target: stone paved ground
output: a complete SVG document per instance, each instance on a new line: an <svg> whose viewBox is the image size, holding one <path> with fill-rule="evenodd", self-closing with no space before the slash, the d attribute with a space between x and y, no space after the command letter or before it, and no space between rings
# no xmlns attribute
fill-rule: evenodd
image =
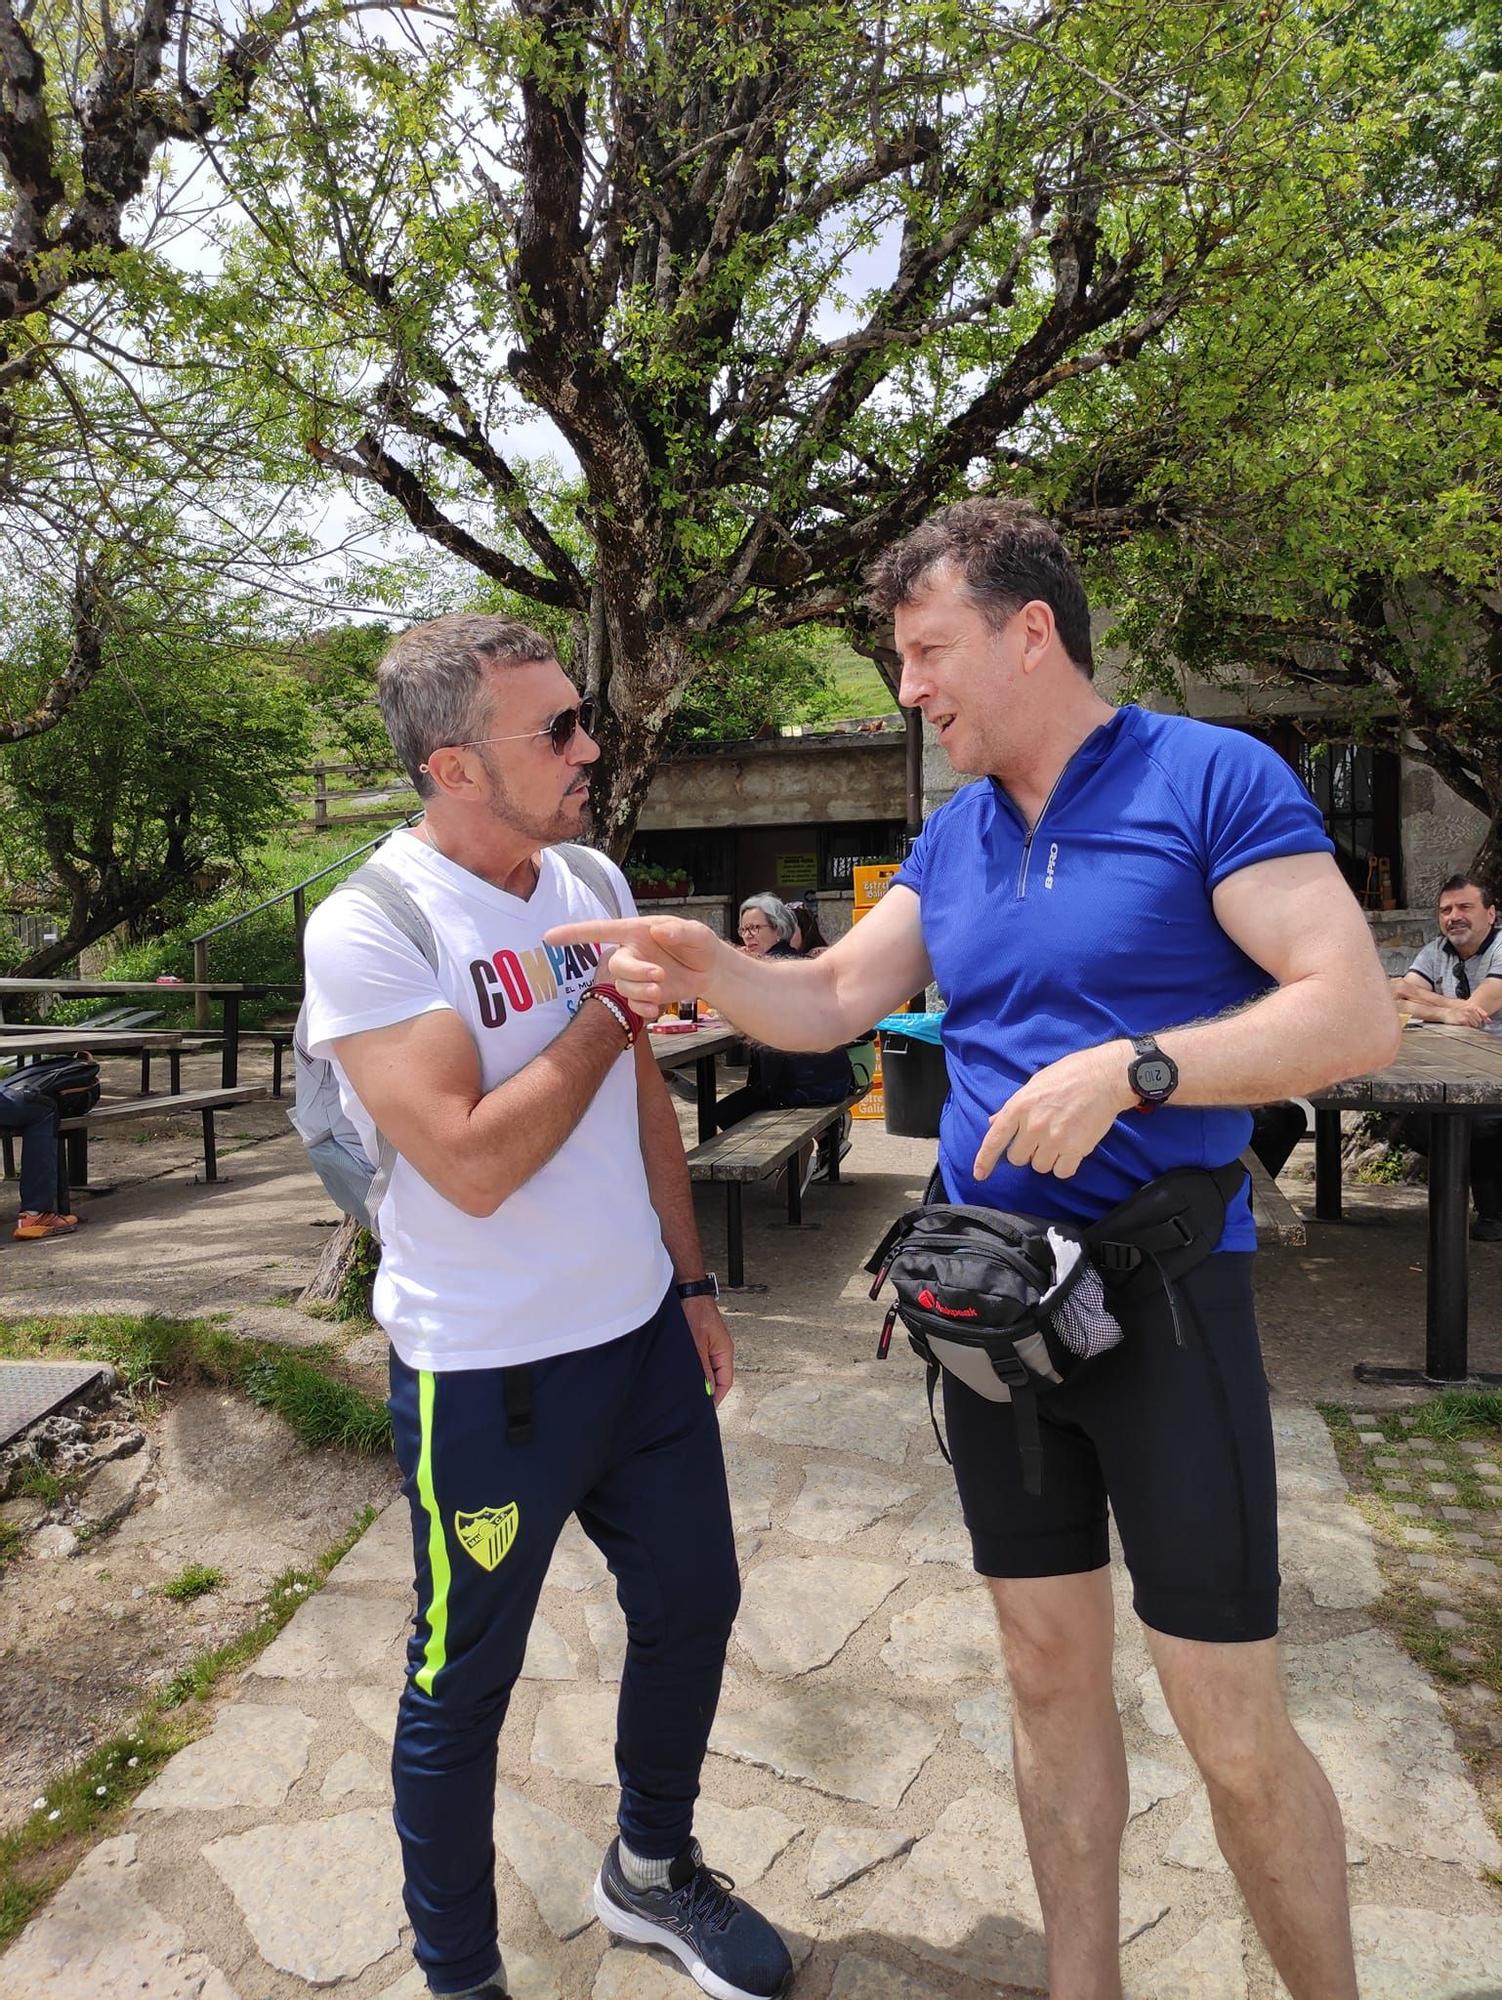
<svg viewBox="0 0 1502 2000"><path fill-rule="evenodd" d="M813 1229L786 1234L771 1202L750 1202L749 1267L770 1289L734 1304L742 1381L722 1414L746 1585L699 1821L708 1851L786 1930L804 1967L798 1991L810 2000L960 2000L1040 1990L1039 1924L1009 1778L1009 1723L985 1594L971 1574L948 1473L936 1456L915 1364L873 1361L874 1317L856 1270L885 1220L919 1189L930 1149L858 1130L854 1185L812 1198ZM420 2000L404 1928L385 1764L411 1600L407 1522L392 1507L222 1703L211 1734L180 1754L0 1961L0 2000L286 2000L331 1988L352 2000ZM1345 1808L1365 2000L1500 2000L1502 1856L1435 1688L1372 1618L1383 1578L1320 1418L1285 1382L1310 1378L1311 1304L1369 1284L1399 1316L1347 1327L1401 1352L1416 1221L1396 1209L1390 1235L1369 1234L1344 1292L1334 1238L1265 1277L1282 1458L1288 1680L1298 1724L1325 1762ZM561 1544L502 1745L496 1828L504 1932L516 2000L672 2000L693 1990L675 1969L606 1942L590 1919L588 1887L611 1824L611 1719L624 1635L606 1572L581 1535ZM1202 1791L1174 1735L1124 1596L1117 1680L1131 1754L1133 1813L1124 1851L1124 1959L1134 2000L1266 2000L1278 1991L1215 1848ZM240 1198L213 1200L248 1275L305 1260L314 1204L287 1140L232 1161ZM99 1205L94 1294L208 1298L207 1275L103 1269L168 1197L159 1189ZM1488 1500L1460 1531L1499 1552L1497 1508Z"/></svg>

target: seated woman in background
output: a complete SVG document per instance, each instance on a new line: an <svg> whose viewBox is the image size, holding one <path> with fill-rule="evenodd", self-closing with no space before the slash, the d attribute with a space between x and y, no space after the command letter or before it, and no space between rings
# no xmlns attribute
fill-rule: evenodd
<svg viewBox="0 0 1502 2000"><path fill-rule="evenodd" d="M849 1056L843 1047L823 1053L789 1052L752 1044L747 1084L719 1100L715 1112L717 1127L721 1131L758 1111L784 1107L838 1103L853 1094L856 1086ZM796 920L787 905L772 893L753 895L741 905L738 925L742 948L754 956L775 959L797 957L792 941Z"/></svg>
<svg viewBox="0 0 1502 2000"><path fill-rule="evenodd" d="M811 903L800 901L789 906L794 923L794 931L790 941L794 952L810 957L827 948L829 944L820 927L817 912Z"/></svg>

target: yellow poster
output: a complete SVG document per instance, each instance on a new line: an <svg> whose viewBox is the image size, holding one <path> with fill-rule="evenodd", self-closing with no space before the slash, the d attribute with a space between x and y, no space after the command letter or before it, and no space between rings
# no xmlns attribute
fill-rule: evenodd
<svg viewBox="0 0 1502 2000"><path fill-rule="evenodd" d="M899 869L900 863L860 864L853 869L854 893L852 923L857 922L874 907L889 886ZM871 1089L853 1108L851 1117L861 1120L882 1122L884 1118L884 1099L879 1042ZM895 1011L908 1011L906 1003Z"/></svg>

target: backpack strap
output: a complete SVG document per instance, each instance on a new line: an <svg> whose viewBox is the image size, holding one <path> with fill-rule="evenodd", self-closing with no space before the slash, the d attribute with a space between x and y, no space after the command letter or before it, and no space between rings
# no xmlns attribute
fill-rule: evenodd
<svg viewBox="0 0 1502 2000"><path fill-rule="evenodd" d="M373 859L360 867L332 893L357 892L376 907L398 933L415 946L435 975L438 970L438 948L431 922L413 896L392 873ZM390 1183L398 1157L396 1147L377 1128L378 1155L365 1201L368 1228L379 1242L377 1220L380 1207Z"/></svg>
<svg viewBox="0 0 1502 2000"><path fill-rule="evenodd" d="M619 918L623 914L619 896L612 876L599 853L576 842L555 844L551 850L570 873L599 900L614 917Z"/></svg>

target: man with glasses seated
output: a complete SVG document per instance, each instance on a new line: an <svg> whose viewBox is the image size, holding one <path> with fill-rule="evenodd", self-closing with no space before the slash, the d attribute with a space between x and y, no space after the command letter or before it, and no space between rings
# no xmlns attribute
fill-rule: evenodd
<svg viewBox="0 0 1502 2000"><path fill-rule="evenodd" d="M1440 936L1423 945L1406 973L1392 982L1400 1010L1415 1020L1468 1027L1502 1035L1502 933L1491 889L1473 876L1457 872L1442 885L1437 902ZM1470 1186L1476 1209L1469 1234L1475 1241L1502 1242L1502 1116L1480 1113L1471 1119ZM1415 1113L1402 1118L1400 1132L1403 1144L1428 1157L1430 1120Z"/></svg>
<svg viewBox="0 0 1502 2000"><path fill-rule="evenodd" d="M617 1720L618 1826L594 1888L595 1911L609 1931L670 1949L708 1992L759 2000L785 1993L793 1968L778 1933L705 1866L692 1817L740 1587L715 1407L732 1384L733 1352L701 1254L678 1122L641 1028L593 946L546 947L543 932L564 921L597 923L634 906L619 870L574 842L588 828L592 705L579 699L545 636L495 616L452 616L415 627L396 640L379 668L379 702L395 749L427 808L421 826L393 834L376 856L386 883L331 895L312 917L307 934L308 1051L330 1061L367 1157L395 1163L371 1185L382 1252L372 1306L392 1342L390 1412L413 1525L417 1602L394 1744L395 1811L417 1958L433 1994L504 2000L492 1842L498 1738L558 1534L574 1515L613 1570L629 1633Z"/></svg>

